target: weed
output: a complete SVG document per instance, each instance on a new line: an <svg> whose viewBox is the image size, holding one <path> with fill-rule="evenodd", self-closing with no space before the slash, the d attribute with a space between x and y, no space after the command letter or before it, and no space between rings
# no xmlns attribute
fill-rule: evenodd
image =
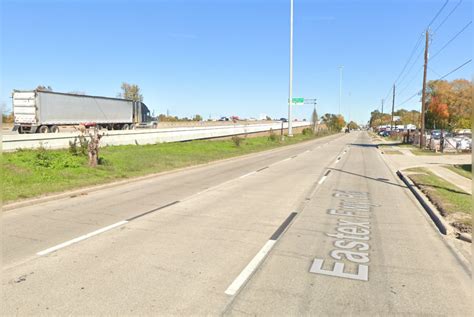
<svg viewBox="0 0 474 317"><path fill-rule="evenodd" d="M89 140L83 135L78 136L80 137L76 137L75 136L74 141L69 141L69 153L75 156L87 156L88 154L88 150ZM79 144L78 146L78 142L79 140Z"/></svg>
<svg viewBox="0 0 474 317"><path fill-rule="evenodd" d="M51 167L52 163L52 158L49 152L41 145L38 150L36 154L36 159L34 162L35 166L39 167L43 167L47 168Z"/></svg>
<svg viewBox="0 0 474 317"><path fill-rule="evenodd" d="M278 137L273 130L274 129L270 129L268 139L269 141L274 142L278 141Z"/></svg>
<svg viewBox="0 0 474 317"><path fill-rule="evenodd" d="M230 139L232 139L232 141L236 147L240 147L241 144L243 140L243 138L238 136L234 136Z"/></svg>
<svg viewBox="0 0 474 317"><path fill-rule="evenodd" d="M312 135L314 134L314 130L312 128L308 127L306 129L305 127L302 131L302 134L306 136L308 135Z"/></svg>

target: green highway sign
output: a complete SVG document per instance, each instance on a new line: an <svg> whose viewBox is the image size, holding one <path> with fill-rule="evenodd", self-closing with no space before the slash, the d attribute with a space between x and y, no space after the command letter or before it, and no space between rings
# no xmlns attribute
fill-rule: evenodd
<svg viewBox="0 0 474 317"><path fill-rule="evenodd" d="M304 102L304 98L292 98L292 103L295 104L303 104Z"/></svg>

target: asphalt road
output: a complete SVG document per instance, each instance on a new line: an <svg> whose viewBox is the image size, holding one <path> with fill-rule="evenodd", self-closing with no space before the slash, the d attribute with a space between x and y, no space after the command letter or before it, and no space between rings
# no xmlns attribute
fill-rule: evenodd
<svg viewBox="0 0 474 317"><path fill-rule="evenodd" d="M292 146L98 191L82 196L53 201L6 212L3 216L3 233L2 314L109 315L141 314L190 315L339 315L436 314L467 315L471 313L471 279L469 270L436 230L409 192L387 167L365 132L321 139Z"/></svg>

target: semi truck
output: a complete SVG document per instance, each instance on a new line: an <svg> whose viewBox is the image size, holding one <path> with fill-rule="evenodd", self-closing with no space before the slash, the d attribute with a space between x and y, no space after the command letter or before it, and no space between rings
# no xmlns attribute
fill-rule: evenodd
<svg viewBox="0 0 474 317"><path fill-rule="evenodd" d="M12 96L14 119L14 131L21 133L58 133L64 126L83 126L87 128L94 127L111 130L126 130L138 127L157 127L157 122L152 120L149 109L143 102L124 99L56 92L40 90L14 90Z"/></svg>

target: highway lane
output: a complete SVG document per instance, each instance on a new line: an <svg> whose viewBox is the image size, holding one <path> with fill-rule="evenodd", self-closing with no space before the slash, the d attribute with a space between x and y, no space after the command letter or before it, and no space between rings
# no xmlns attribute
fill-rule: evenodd
<svg viewBox="0 0 474 317"><path fill-rule="evenodd" d="M2 273L3 305L5 314L166 314L170 315L237 314L283 315L294 314L334 314L445 313L452 307L453 314L464 314L467 308L469 276L428 221L420 208L384 164L375 149L357 145L369 142L365 133L352 133L337 138L325 145L328 140L320 140L277 151L247 157L106 190L80 197L41 204L42 212L56 211L47 218L61 217L61 227L50 233L42 227L54 225L53 220L35 226L33 219L43 219L34 213L38 206L4 215L13 215L10 224L29 218L21 235L41 233L38 244L18 239L5 258L9 263ZM326 234L337 234L345 225L344 231L369 238L368 262L358 263L368 266L368 281L343 278L308 272L316 259L322 259L326 270L331 270L330 254L334 249L334 239ZM132 217L175 200L180 202L44 256L34 255L37 251L126 218ZM336 209L346 199L346 211L358 207L357 214L365 213L370 224L353 225L339 221L339 217L327 215L327 209ZM263 251L270 256L251 269L257 272L233 292L228 292L232 285ZM286 231L278 229L294 212L298 213ZM348 273L357 274L354 264L342 259ZM357 191L356 198L342 197L344 191ZM70 228L68 217L81 229ZM197 194L212 184L219 185L210 190ZM61 214L62 207L70 212Z"/></svg>
<svg viewBox="0 0 474 317"><path fill-rule="evenodd" d="M86 195L72 196L62 199L24 207L6 212L2 217L3 264L5 268L34 257L37 252L77 237L151 210L178 200L182 200L210 189L264 167L302 153L309 149L327 146L327 142L333 142L342 135L335 135L312 141L232 159L170 173L117 187L94 191Z"/></svg>
<svg viewBox="0 0 474 317"><path fill-rule="evenodd" d="M228 315L335 315L445 315L467 316L472 313L471 288L471 273L465 262L452 251L407 190L389 170L376 149L368 146L371 140L365 133L360 136L339 165L329 167L330 175L279 242L260 269L224 312Z"/></svg>
<svg viewBox="0 0 474 317"><path fill-rule="evenodd" d="M320 177L326 165L330 164L353 137L342 136L325 140L318 140L282 150L215 165L203 169L191 171L193 176L173 179L179 183L174 186L169 178L151 189L150 184L125 186L117 193L115 188L97 194L78 198L99 213L127 212L125 210L145 211L180 198L181 202L84 241L67 247L45 256L37 256L21 261L16 261L3 271L2 278L5 313L31 314L40 313L63 314L150 314L157 311L170 314L219 314L232 299L223 292L235 277L235 272L240 271L257 252L289 214L299 206ZM228 174L225 180L231 179L230 175L240 177L201 194L192 196L202 183L197 183L195 190L189 191L190 182L212 178L208 173L213 170ZM46 203L46 210L70 206L75 200ZM159 192L168 186L173 186L174 192ZM30 235L42 228L32 227ZM187 192L189 198L176 196ZM158 198L164 195L169 195L163 202ZM257 173L248 173L269 166ZM136 197L145 190L141 200ZM114 207L105 207L107 201ZM49 233L43 230L42 237ZM92 217L91 211L86 216ZM42 250L37 248L31 252Z"/></svg>

